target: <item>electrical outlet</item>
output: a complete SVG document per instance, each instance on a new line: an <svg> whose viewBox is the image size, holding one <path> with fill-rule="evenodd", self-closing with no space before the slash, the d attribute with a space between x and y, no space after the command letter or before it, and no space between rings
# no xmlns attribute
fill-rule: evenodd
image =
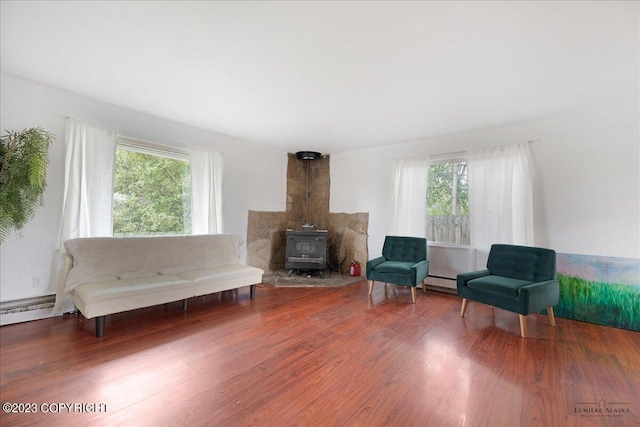
<svg viewBox="0 0 640 427"><path fill-rule="evenodd" d="M34 288L40 288L42 285L41 281L41 277L39 276L33 276L33 281L32 283Z"/></svg>

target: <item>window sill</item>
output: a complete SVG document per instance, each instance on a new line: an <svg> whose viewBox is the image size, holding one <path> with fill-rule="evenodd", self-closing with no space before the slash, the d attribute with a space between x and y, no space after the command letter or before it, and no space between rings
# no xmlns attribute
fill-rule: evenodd
<svg viewBox="0 0 640 427"><path fill-rule="evenodd" d="M440 242L431 242L427 242L428 247L434 247L453 248L466 249L470 249L471 247L470 245L466 245L450 243Z"/></svg>

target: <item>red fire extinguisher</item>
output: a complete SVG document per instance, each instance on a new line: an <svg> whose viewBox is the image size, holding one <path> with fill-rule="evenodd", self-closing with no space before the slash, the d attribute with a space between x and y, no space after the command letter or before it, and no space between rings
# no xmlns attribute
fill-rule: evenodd
<svg viewBox="0 0 640 427"><path fill-rule="evenodd" d="M350 276L354 276L355 274L355 261L352 260L350 264L350 268L349 272Z"/></svg>
<svg viewBox="0 0 640 427"><path fill-rule="evenodd" d="M361 270L360 263L356 261L355 263L354 270L354 276L359 277L361 273Z"/></svg>

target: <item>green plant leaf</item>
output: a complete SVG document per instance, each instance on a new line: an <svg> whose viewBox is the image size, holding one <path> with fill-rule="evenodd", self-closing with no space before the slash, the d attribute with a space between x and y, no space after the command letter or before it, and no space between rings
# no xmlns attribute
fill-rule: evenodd
<svg viewBox="0 0 640 427"><path fill-rule="evenodd" d="M49 149L55 138L54 136L41 128L31 128L20 131L9 131L0 138L0 243L4 242L12 228L19 232L33 216L37 208L43 204L43 196L46 186L46 172L49 161Z"/></svg>

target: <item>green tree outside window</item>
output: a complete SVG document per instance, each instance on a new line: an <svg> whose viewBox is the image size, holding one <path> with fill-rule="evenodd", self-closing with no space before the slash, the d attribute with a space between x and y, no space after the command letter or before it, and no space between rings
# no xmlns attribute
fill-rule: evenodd
<svg viewBox="0 0 640 427"><path fill-rule="evenodd" d="M468 199L467 170L466 162L453 162L449 163L439 163L430 165L429 170L427 196L427 240L434 242L468 245L469 241L468 215L469 211Z"/></svg>
<svg viewBox="0 0 640 427"><path fill-rule="evenodd" d="M116 164L114 178L113 230L114 236L191 234L190 166L188 161L136 152L122 149L116 151Z"/></svg>

